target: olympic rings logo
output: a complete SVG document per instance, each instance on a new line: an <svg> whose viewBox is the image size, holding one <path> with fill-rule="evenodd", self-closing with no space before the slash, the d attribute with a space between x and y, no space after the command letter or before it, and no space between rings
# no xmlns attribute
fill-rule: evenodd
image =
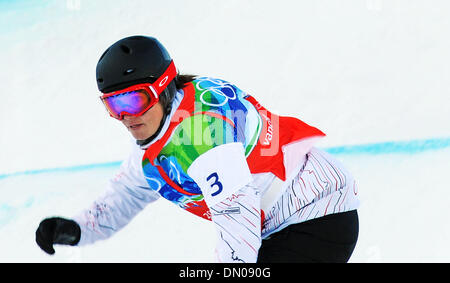
<svg viewBox="0 0 450 283"><path fill-rule="evenodd" d="M237 96L236 92L232 85L224 81L218 79L206 78L200 78L196 84L196 88L201 91L200 97L200 101L204 104L209 106L218 107L225 105L229 100L236 100ZM223 98L223 101L217 103L213 103L210 101L205 101L204 95L210 93L216 94Z"/></svg>

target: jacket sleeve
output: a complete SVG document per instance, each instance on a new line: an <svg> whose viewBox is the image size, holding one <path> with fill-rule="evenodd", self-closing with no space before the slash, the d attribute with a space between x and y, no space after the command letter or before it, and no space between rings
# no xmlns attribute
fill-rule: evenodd
<svg viewBox="0 0 450 283"><path fill-rule="evenodd" d="M151 189L147 183L142 171L142 167L141 162L144 151L136 147L132 152L127 160L122 163L118 173L109 182L108 186L103 194L98 198L86 209L85 209L72 218L80 225L81 231L81 237L78 245L84 245L93 243L99 240L108 238L118 231L131 221L134 216L139 212L148 204L158 199L160 195Z"/></svg>
<svg viewBox="0 0 450 283"><path fill-rule="evenodd" d="M258 253L261 243L261 223L260 198L257 189L249 185L248 184L221 202L210 207L213 221L215 225L218 238L216 246L215 257L217 262L236 263L254 263L257 261Z"/></svg>
<svg viewBox="0 0 450 283"><path fill-rule="evenodd" d="M198 157L188 169L188 173L200 187L207 204L210 209L213 222L217 231L216 258L217 262L256 262L259 248L261 244L261 234L260 195L257 189L251 185L252 177L245 158L243 143L235 142L221 145L213 148Z"/></svg>

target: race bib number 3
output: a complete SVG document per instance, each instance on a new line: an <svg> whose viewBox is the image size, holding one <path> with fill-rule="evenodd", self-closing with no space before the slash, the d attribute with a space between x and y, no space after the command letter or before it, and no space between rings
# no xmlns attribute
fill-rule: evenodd
<svg viewBox="0 0 450 283"><path fill-rule="evenodd" d="M206 202L208 206L212 206L230 196L238 190L251 182L252 178L245 156L244 148L242 144L237 142L221 145L211 149L197 158L186 171L200 187L204 196Z"/></svg>

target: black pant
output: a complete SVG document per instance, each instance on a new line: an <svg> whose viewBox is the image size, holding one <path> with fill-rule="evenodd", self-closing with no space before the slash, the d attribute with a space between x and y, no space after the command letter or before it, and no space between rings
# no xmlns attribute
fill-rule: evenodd
<svg viewBox="0 0 450 283"><path fill-rule="evenodd" d="M297 224L293 224L270 236L268 240L263 240L258 256L258 263L287 262L301 262L305 263L318 262L325 262L344 263L348 261L355 247L358 238L359 226L357 211L353 210L348 212L333 214L307 221Z"/></svg>

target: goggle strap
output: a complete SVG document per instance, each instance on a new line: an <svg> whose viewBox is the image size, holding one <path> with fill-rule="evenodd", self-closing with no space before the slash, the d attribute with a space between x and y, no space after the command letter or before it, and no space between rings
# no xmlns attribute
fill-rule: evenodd
<svg viewBox="0 0 450 283"><path fill-rule="evenodd" d="M157 98L158 100L158 94L154 88L154 87L150 85L149 88L152 92L156 100Z"/></svg>
<svg viewBox="0 0 450 283"><path fill-rule="evenodd" d="M154 86L158 89L154 91L157 93L161 93L163 89L165 89L167 86L168 82L170 82L175 78L177 74L174 62L172 60L170 64L165 71L152 85L153 86Z"/></svg>

